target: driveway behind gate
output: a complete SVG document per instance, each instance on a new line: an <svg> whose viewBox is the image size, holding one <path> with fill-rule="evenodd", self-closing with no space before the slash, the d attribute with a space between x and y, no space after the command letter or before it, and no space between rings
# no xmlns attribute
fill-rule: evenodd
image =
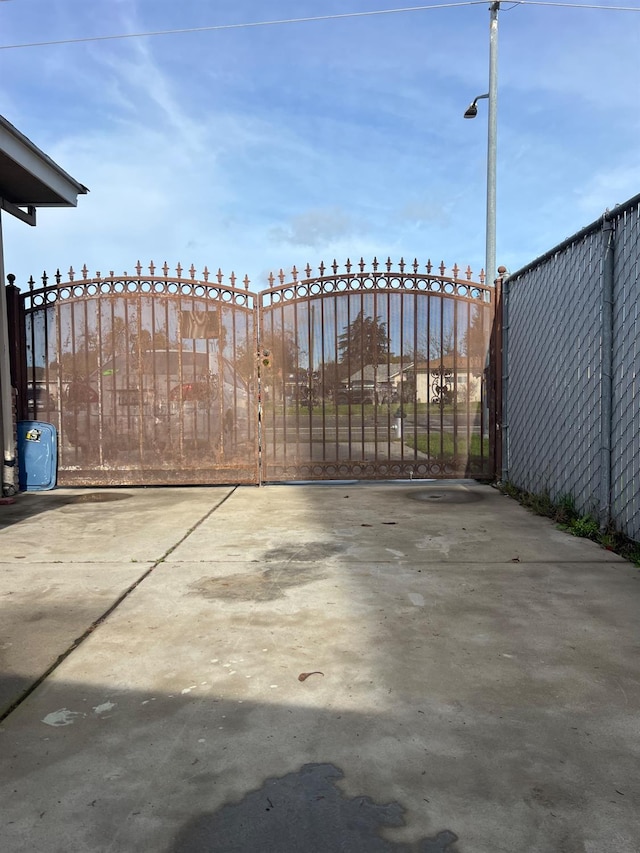
<svg viewBox="0 0 640 853"><path fill-rule="evenodd" d="M640 574L635 567L594 544L560 532L486 485L424 482L118 491L119 501L77 500L78 490L22 496L0 515L3 610L11 635L3 645L3 671L13 675L16 690L32 682L86 630L86 637L2 723L0 767L3 851L96 851L367 851L473 853L636 853L640 836L640 664L638 630ZM123 593L123 601L101 622L98 617Z"/></svg>

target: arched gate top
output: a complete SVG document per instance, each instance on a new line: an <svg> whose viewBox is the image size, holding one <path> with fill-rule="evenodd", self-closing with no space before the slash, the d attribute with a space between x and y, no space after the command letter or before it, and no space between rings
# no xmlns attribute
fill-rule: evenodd
<svg viewBox="0 0 640 853"><path fill-rule="evenodd" d="M394 270L390 257L382 265L375 257L369 269L362 258L356 265L348 259L342 271L335 260L329 267L322 262L318 269L318 275L314 275L309 264L303 271L305 277L300 278L300 273L294 265L288 281L282 268L277 277L271 274L269 278L270 288L260 293L263 306L333 294L363 291L413 291L437 294L483 302L490 302L493 289L484 283L484 271L480 272L478 283L472 280L473 273L469 265L463 273L455 263L449 276L444 261L436 268L430 261L423 267L415 260L409 265L402 258Z"/></svg>
<svg viewBox="0 0 640 853"><path fill-rule="evenodd" d="M174 275L169 275L170 270L166 262L158 269L151 260L147 274L138 260L134 275L125 271L120 275L111 270L106 276L98 271L91 277L85 264L81 269L79 277L71 266L65 282L59 269L52 278L43 273L41 286L31 277L28 283L29 291L23 294L27 310L38 308L53 302L84 298L135 295L147 295L156 297L194 297L216 301L239 307L251 309L255 308L255 294L249 291L250 280L247 276L240 282L233 271L227 280L220 269L213 275L205 265L200 278L196 278L196 270L193 264L186 272L178 263Z"/></svg>

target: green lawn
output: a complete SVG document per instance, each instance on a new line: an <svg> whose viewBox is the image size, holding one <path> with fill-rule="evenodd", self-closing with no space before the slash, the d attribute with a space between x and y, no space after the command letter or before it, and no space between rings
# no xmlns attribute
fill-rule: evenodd
<svg viewBox="0 0 640 853"><path fill-rule="evenodd" d="M454 456L476 458L482 457L487 458L489 454L489 440L478 435L472 435L469 446L467 446L466 436L459 436L454 449L454 436L450 433L432 433L415 436L406 433L403 440L405 444L432 458L441 456L450 457Z"/></svg>
<svg viewBox="0 0 640 853"><path fill-rule="evenodd" d="M379 417L386 418L389 413L392 419L401 404L397 403L380 404L376 407L372 404L343 404L337 405L330 401L324 401L324 407L322 402L318 402L312 409L314 414L323 412L327 415L334 415L363 414L367 416L372 416L377 413ZM445 415L452 415L456 412L461 415L467 414L464 404L459 404L456 408L452 405L446 405L442 407L424 402L415 404L411 403L406 403L401 406L408 417L413 418L429 413L433 417L437 417L441 412ZM265 403L262 409L271 413L293 415L299 414L308 416L309 407L301 403L297 406L289 403L286 407L281 404ZM478 401L469 404L469 415L475 415L480 413L481 405Z"/></svg>

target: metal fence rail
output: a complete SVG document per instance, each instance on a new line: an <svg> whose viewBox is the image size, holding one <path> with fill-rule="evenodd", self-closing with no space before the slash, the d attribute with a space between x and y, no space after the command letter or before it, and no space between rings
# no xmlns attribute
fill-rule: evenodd
<svg viewBox="0 0 640 853"><path fill-rule="evenodd" d="M640 540L640 405L637 398L638 356L638 293L640 258L640 198L632 199L506 280L504 293L507 341L505 352L505 405L503 477L519 488L537 493L548 492L553 500L570 494L579 513L592 513L605 526L610 522L627 535Z"/></svg>

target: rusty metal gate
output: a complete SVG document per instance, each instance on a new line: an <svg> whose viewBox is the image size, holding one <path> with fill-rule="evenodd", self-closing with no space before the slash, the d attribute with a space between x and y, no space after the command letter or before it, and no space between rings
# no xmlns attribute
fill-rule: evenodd
<svg viewBox="0 0 640 853"><path fill-rule="evenodd" d="M40 289L31 280L29 292L25 294L25 343L27 366L27 393L22 415L54 423L59 433L58 482L62 485L90 485L256 483L258 479L258 431L256 379L256 297L245 288L223 284L220 272L211 283L206 268L202 280L196 280L193 266L184 278L180 266L172 278L166 264L158 271L152 263L146 276L138 263L135 275L88 277L86 266L77 282L71 269L68 282L44 280Z"/></svg>
<svg viewBox="0 0 640 853"><path fill-rule="evenodd" d="M261 294L248 291L249 281L224 283L221 272L196 279L195 268L170 276L167 265L144 274L139 263L134 275L88 277L87 269L63 283L60 274L23 294L26 386L18 404L20 417L53 422L59 433L59 484L64 485L121 485L247 483L328 479L365 479L491 476L493 466L492 433L487 396L487 358L495 314L495 288L471 280L471 271L446 277L444 263L438 267L374 262L369 270L362 260L356 265L320 267L316 276L308 266L302 279L295 267L288 280L282 271Z"/></svg>
<svg viewBox="0 0 640 853"><path fill-rule="evenodd" d="M341 272L335 262L328 270L322 265L316 278L308 267L301 281L295 268L288 283L282 274L261 297L262 394L262 473L264 480L369 479L487 476L492 472L485 372L494 313L494 289L472 281L469 268L461 281L457 266L448 278L443 264L435 271L430 262L421 270L416 260L393 271L390 259L367 270L363 261L347 264Z"/></svg>

